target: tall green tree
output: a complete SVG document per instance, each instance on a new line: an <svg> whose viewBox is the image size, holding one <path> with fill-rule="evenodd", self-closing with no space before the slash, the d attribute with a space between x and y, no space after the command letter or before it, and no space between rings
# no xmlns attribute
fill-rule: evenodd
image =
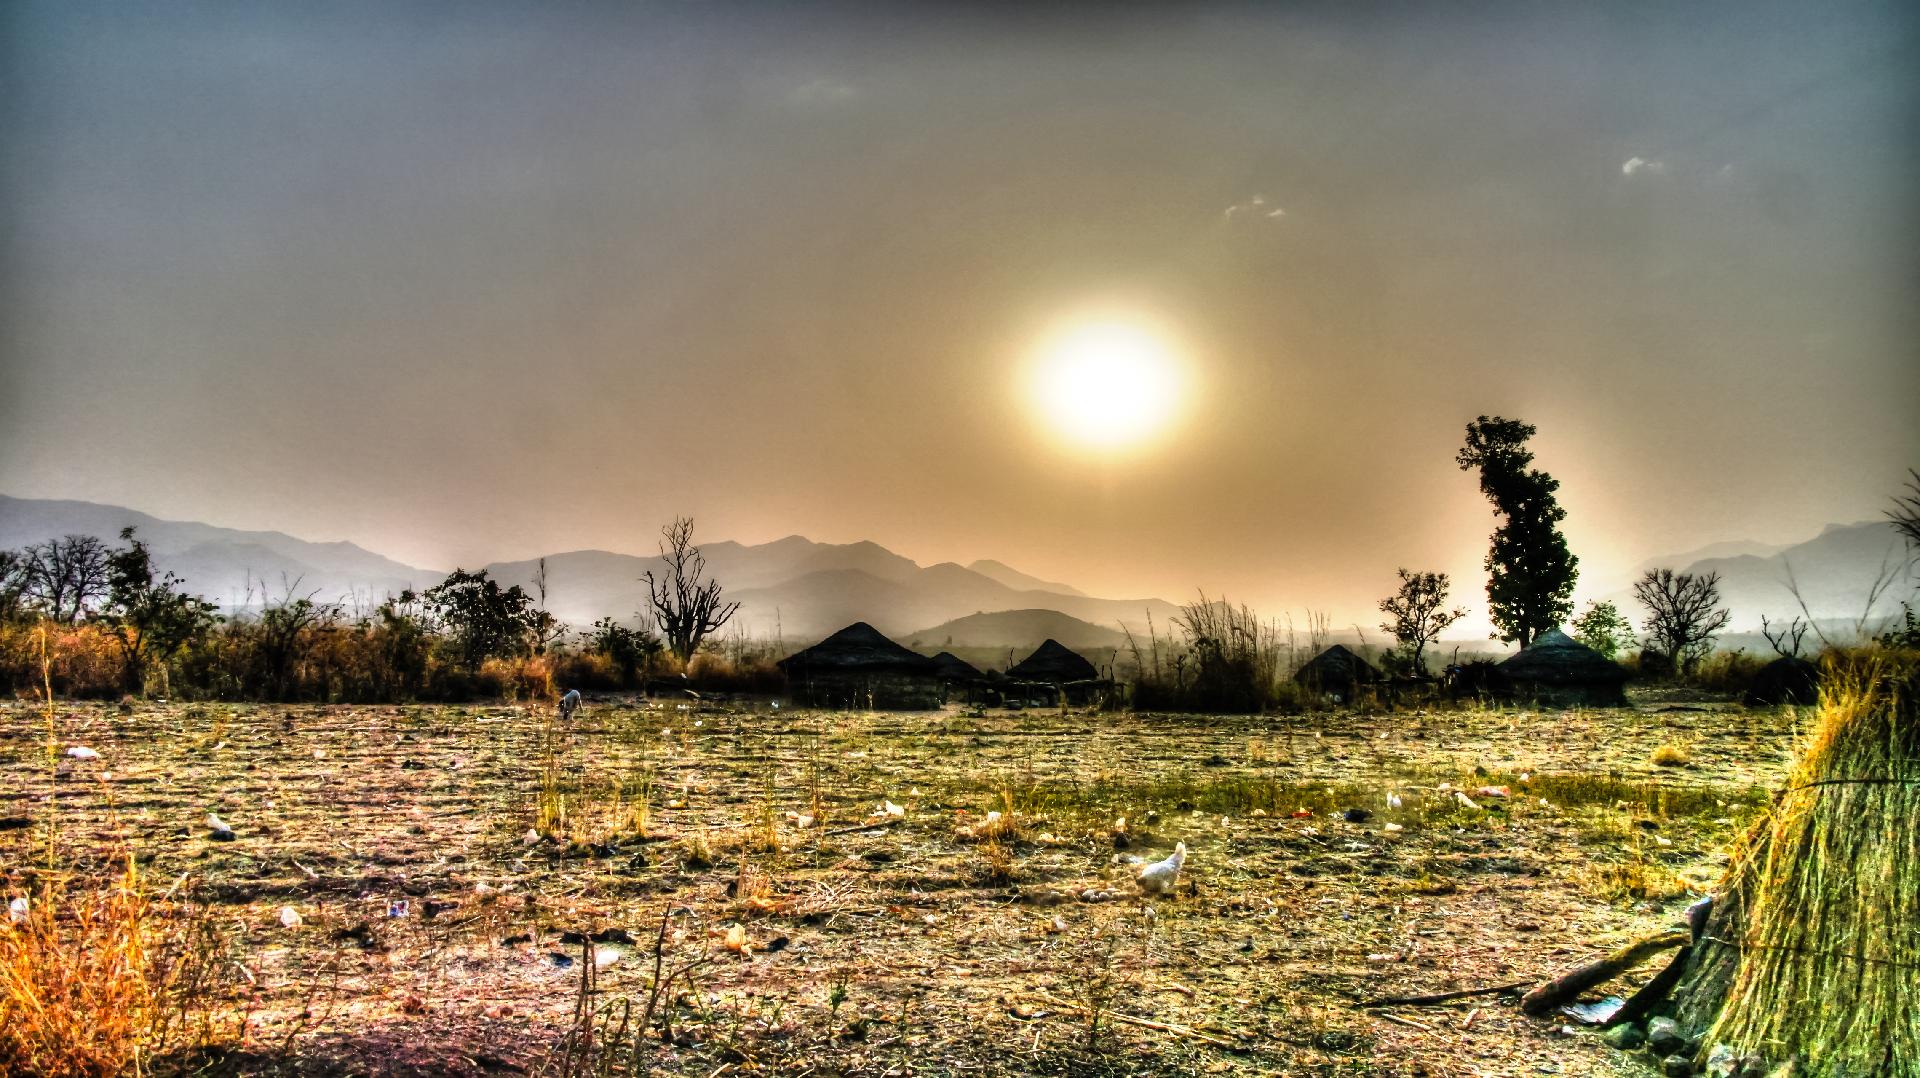
<svg viewBox="0 0 1920 1078"><path fill-rule="evenodd" d="M1500 523L1493 534L1485 565L1489 575L1487 590L1490 618L1498 629L1497 638L1526 647L1542 634L1561 625L1572 611L1571 595L1577 576L1577 558L1572 555L1558 526L1566 514L1554 497L1560 483L1545 472L1530 468L1534 456L1525 446L1537 428L1518 420L1481 416L1467 426L1466 444L1456 458L1461 470L1479 470L1481 491L1489 498Z"/></svg>
<svg viewBox="0 0 1920 1078"><path fill-rule="evenodd" d="M182 590L181 580L172 573L156 574L147 546L135 537L135 529L127 526L119 534L125 546L111 551L107 558L108 595L98 620L108 628L119 644L125 668L128 691L139 692L144 686L147 671L157 662L164 666L189 644L202 636L218 621L213 604Z"/></svg>

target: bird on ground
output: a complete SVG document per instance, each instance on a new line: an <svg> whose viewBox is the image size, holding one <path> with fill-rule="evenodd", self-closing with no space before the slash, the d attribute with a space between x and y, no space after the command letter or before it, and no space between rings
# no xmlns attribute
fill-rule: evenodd
<svg viewBox="0 0 1920 1078"><path fill-rule="evenodd" d="M1176 846L1173 855L1166 859L1143 867L1136 877L1142 892L1149 894L1169 894L1173 892L1184 864L1187 849L1181 841Z"/></svg>
<svg viewBox="0 0 1920 1078"><path fill-rule="evenodd" d="M562 721L568 721L582 704L582 696L578 689L573 689L563 695L559 702L559 711Z"/></svg>
<svg viewBox="0 0 1920 1078"><path fill-rule="evenodd" d="M1397 793L1389 792L1387 796L1387 805L1390 810L1397 811L1403 809L1403 801Z"/></svg>

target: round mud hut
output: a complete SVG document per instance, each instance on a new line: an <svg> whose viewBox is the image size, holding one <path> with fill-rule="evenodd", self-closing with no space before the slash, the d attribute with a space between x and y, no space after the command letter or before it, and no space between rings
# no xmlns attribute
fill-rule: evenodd
<svg viewBox="0 0 1920 1078"><path fill-rule="evenodd" d="M1784 656L1766 664L1756 673L1742 701L1749 706L1770 706L1788 704L1810 706L1817 702L1820 670L1814 663L1796 656Z"/></svg>
<svg viewBox="0 0 1920 1078"><path fill-rule="evenodd" d="M1028 657L1006 670L1007 688L1003 691L1041 704L1063 699L1068 703L1078 705L1091 703L1109 687L1089 660L1049 637Z"/></svg>
<svg viewBox="0 0 1920 1078"><path fill-rule="evenodd" d="M1871 650L1830 659L1825 667L1816 726L1769 812L1737 845L1719 891L1692 917L1692 941L1675 961L1676 985L1648 1026L1673 1052L1707 1075L1819 1078L1920 1074L1920 821L1920 652Z"/></svg>
<svg viewBox="0 0 1920 1078"><path fill-rule="evenodd" d="M1341 644L1333 644L1301 666L1293 675L1296 682L1312 690L1331 694L1343 702L1351 700L1360 686L1378 684L1385 681L1384 674Z"/></svg>
<svg viewBox="0 0 1920 1078"><path fill-rule="evenodd" d="M1623 686L1627 676L1625 670L1599 652L1576 641L1557 628L1542 634L1527 648L1499 664L1497 670L1508 691L1519 698L1550 707L1586 706L1591 707L1627 706Z"/></svg>
<svg viewBox="0 0 1920 1078"><path fill-rule="evenodd" d="M889 639L864 621L839 630L819 643L784 659L778 664L787 677L789 693L796 702L819 707L844 708L931 709L944 704L946 683L935 660L919 654Z"/></svg>

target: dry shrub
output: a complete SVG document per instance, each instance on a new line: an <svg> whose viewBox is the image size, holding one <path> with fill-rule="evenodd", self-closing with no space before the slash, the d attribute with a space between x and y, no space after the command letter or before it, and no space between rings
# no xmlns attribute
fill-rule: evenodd
<svg viewBox="0 0 1920 1078"><path fill-rule="evenodd" d="M555 690L552 664L546 655L505 659L499 658L484 660L475 678L476 686L482 694L512 700L549 701L556 699L558 694Z"/></svg>
<svg viewBox="0 0 1920 1078"><path fill-rule="evenodd" d="M1768 660L1748 653L1743 648L1713 653L1697 665L1691 676L1701 688L1733 695L1744 695L1753 684L1755 677Z"/></svg>
<svg viewBox="0 0 1920 1078"><path fill-rule="evenodd" d="M202 1047L217 1040L210 1004L224 965L224 947L212 924L197 909L148 897L130 863L113 881L99 888L73 891L56 884L41 888L24 920L0 925L0 1073L65 1078L144 1072L152 1059L170 1052Z"/></svg>
<svg viewBox="0 0 1920 1078"><path fill-rule="evenodd" d="M757 693L775 693L783 690L785 683L784 675L770 655L744 655L737 658L711 651L703 651L694 655L686 665L686 676L701 691Z"/></svg>
<svg viewBox="0 0 1920 1078"><path fill-rule="evenodd" d="M1659 745L1653 752L1650 759L1653 765L1661 767L1685 767L1691 764L1691 756L1687 746L1674 740Z"/></svg>

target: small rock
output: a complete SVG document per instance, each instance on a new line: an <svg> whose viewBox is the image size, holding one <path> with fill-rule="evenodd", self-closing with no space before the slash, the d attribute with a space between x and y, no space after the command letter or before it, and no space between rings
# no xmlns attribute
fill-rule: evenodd
<svg viewBox="0 0 1920 1078"><path fill-rule="evenodd" d="M1648 1022L1646 1034L1646 1045L1655 1055L1663 1057L1671 1056L1681 1051L1685 1045L1685 1039L1679 1029L1677 1022L1668 1017L1655 1017Z"/></svg>
<svg viewBox="0 0 1920 1078"><path fill-rule="evenodd" d="M1724 1044L1716 1044L1709 1054L1705 1066L1705 1073L1711 1078L1734 1078L1740 1071L1742 1062L1730 1045Z"/></svg>
<svg viewBox="0 0 1920 1078"><path fill-rule="evenodd" d="M1624 1051L1629 1051L1639 1048L1645 1041L1645 1035L1638 1025L1631 1023L1624 1023L1608 1030L1603 1037L1604 1042L1614 1048Z"/></svg>
<svg viewBox="0 0 1920 1078"><path fill-rule="evenodd" d="M1661 1073L1669 1078L1691 1078L1696 1071L1690 1058L1680 1055L1670 1055L1661 1060L1660 1067Z"/></svg>
<svg viewBox="0 0 1920 1078"><path fill-rule="evenodd" d="M1231 761L1223 755L1218 754L1214 754L1203 760L1203 766L1212 767L1226 767L1231 765Z"/></svg>

